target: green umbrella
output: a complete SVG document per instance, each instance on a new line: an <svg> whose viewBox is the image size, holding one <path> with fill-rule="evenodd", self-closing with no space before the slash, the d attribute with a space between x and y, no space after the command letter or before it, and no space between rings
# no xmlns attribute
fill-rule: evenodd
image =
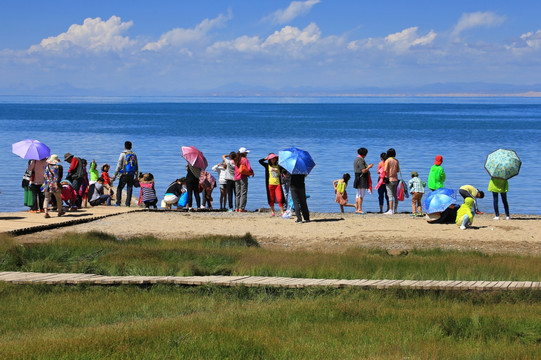
<svg viewBox="0 0 541 360"><path fill-rule="evenodd" d="M520 159L514 150L498 149L487 156L485 163L485 168L491 177L497 178L505 180L509 179L519 174L521 163Z"/></svg>

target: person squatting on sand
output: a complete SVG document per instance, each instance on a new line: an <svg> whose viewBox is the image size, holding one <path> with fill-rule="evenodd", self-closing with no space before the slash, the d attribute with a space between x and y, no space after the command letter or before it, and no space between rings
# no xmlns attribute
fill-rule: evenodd
<svg viewBox="0 0 541 360"><path fill-rule="evenodd" d="M89 187L88 192L89 204L94 207L94 206L98 206L105 203L107 207L111 205L111 195L105 193L104 180L102 177L99 177L96 182L92 183Z"/></svg>
<svg viewBox="0 0 541 360"><path fill-rule="evenodd" d="M469 197L464 200L464 204L461 205L457 212L456 223L460 227L461 231L466 229L472 225L474 217L474 213L472 211L474 199Z"/></svg>
<svg viewBox="0 0 541 360"><path fill-rule="evenodd" d="M278 163L278 156L273 153L269 153L267 157L259 160L259 162L265 169L265 183L268 203L271 209L271 216L275 216L275 209L274 205L277 201L282 216L284 213L284 202L285 198L282 187L282 174L284 170Z"/></svg>
<svg viewBox="0 0 541 360"><path fill-rule="evenodd" d="M144 204L145 208L153 207L153 208L157 209L157 201L158 201L154 185L154 178L153 174L149 173L145 173L140 179L140 193L139 198L138 205Z"/></svg>

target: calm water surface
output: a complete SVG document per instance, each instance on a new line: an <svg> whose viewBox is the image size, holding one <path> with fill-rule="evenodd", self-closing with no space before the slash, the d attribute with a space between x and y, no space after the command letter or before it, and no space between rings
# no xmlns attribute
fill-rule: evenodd
<svg viewBox="0 0 541 360"><path fill-rule="evenodd" d="M483 166L487 154L499 148L515 149L523 161L520 175L510 180L509 202L512 213L541 214L541 197L536 181L540 174L538 156L541 137L541 104L538 99L484 98L473 99L415 98L224 98L59 98L0 97L0 163L4 170L0 180L0 211L23 211L21 181L27 162L11 153L11 144L26 138L35 138L45 143L62 158L64 153L69 152L89 160L96 159L99 165L105 162L114 165L126 139L132 141L139 160L141 170L155 174L158 197L162 196L167 185L174 179L185 175L185 162L180 155L180 145L194 145L204 152L211 166L219 162L222 155L243 146L251 150L249 158L257 176L249 181L248 210L267 206L264 185L264 170L256 161L270 153L292 146L308 150L318 164L307 179L307 192L311 195L309 206L312 211L336 212L339 206L334 201L332 182L346 172L353 174L353 162L358 147L366 147L369 151L366 161L377 165L380 153L393 146L396 150L404 179L409 180L411 171L417 171L425 181L435 156L440 153L444 159L443 166L447 174L446 186L455 189L468 183L486 191L489 178ZM369 211L378 211L377 194L367 195L364 208ZM492 198L488 196L480 201L481 210L492 212ZM399 211L408 211L411 207L409 199L399 205ZM216 205L219 197L216 189L214 195ZM354 193L349 184L350 196ZM376 180L375 170L371 176Z"/></svg>

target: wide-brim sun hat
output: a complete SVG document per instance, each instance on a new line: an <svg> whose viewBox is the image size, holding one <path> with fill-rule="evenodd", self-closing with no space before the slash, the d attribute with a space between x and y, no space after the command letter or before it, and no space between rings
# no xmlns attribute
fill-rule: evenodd
<svg viewBox="0 0 541 360"><path fill-rule="evenodd" d="M266 160L270 160L274 158L278 158L278 155L274 154L275 153L270 153L266 158Z"/></svg>
<svg viewBox="0 0 541 360"><path fill-rule="evenodd" d="M249 153L250 151L245 147L241 147L238 152L241 153Z"/></svg>
<svg viewBox="0 0 541 360"><path fill-rule="evenodd" d="M53 165L58 163L61 162L57 154L53 154L47 159L47 163L52 164L54 164Z"/></svg>
<svg viewBox="0 0 541 360"><path fill-rule="evenodd" d="M72 154L68 152L69 153L65 153L64 156L64 161L69 161L67 160L73 157L73 155Z"/></svg>

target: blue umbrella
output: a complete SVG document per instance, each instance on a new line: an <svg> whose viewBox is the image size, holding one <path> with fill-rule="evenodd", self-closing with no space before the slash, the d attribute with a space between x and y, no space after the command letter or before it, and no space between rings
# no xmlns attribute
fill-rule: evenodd
<svg viewBox="0 0 541 360"><path fill-rule="evenodd" d="M456 197L456 191L452 189L444 188L440 188L428 194L424 202L426 213L429 214L438 212L442 212L446 209L452 204L455 204L457 200Z"/></svg>
<svg viewBox="0 0 541 360"><path fill-rule="evenodd" d="M289 173L294 174L303 174L305 175L309 174L313 167L316 165L312 158L308 152L294 147L290 147L279 152L279 165L286 169Z"/></svg>

